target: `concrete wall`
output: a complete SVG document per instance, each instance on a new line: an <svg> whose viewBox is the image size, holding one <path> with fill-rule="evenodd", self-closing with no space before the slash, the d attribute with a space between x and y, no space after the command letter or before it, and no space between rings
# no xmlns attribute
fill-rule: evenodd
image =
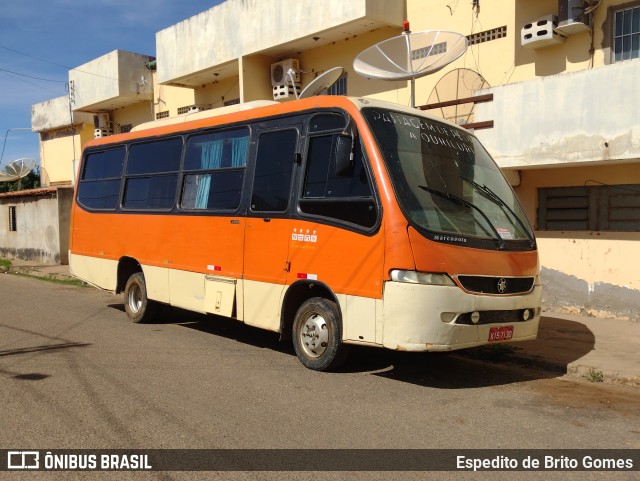
<svg viewBox="0 0 640 481"><path fill-rule="evenodd" d="M516 168L549 165L636 159L640 157L640 118L636 109L630 106L640 106L640 89L629 88L629 80L640 78L640 58L598 68L511 84L488 89L482 92L494 93L494 101L476 105L476 121L494 120L494 128L478 131L477 135L492 153L499 165L506 168Z"/></svg>
<svg viewBox="0 0 640 481"><path fill-rule="evenodd" d="M100 110L109 111L119 107L140 101L150 100L153 94L152 77L151 71L145 67L145 63L150 60L149 56L120 50L116 50L69 71L70 93L74 110L96 111Z"/></svg>
<svg viewBox="0 0 640 481"><path fill-rule="evenodd" d="M536 231L545 288L543 292L545 305L582 313L600 316L614 316L640 319L640 278L637 267L640 263L640 232L588 231ZM640 184L640 163L599 166L536 169L520 171L520 185L515 189L526 210L527 215L536 228L537 189L544 187L561 187L606 184Z"/></svg>
<svg viewBox="0 0 640 481"><path fill-rule="evenodd" d="M156 44L158 60L158 82L165 84L198 85L190 79L193 75L255 53L271 53L266 50L307 39L308 43L300 51L312 48L314 42L326 43L368 31L384 25L401 25L405 14L405 0L354 0L347 2L335 0L316 1L308 0L228 0L212 8L157 33Z"/></svg>
<svg viewBox="0 0 640 481"><path fill-rule="evenodd" d="M81 124L73 128L69 127L42 132L40 146L41 181L43 186L58 185L71 185L74 180L74 170L77 166L77 161L81 156L82 148L86 142L94 137L94 124Z"/></svg>
<svg viewBox="0 0 640 481"><path fill-rule="evenodd" d="M39 132L56 129L74 124L89 123L93 123L93 118L91 114L83 112L70 112L69 107L69 97L63 96L33 105L32 110L31 121L32 131Z"/></svg>
<svg viewBox="0 0 640 481"><path fill-rule="evenodd" d="M0 196L0 257L12 259L16 258L34 261L45 264L53 264L68 263L69 231L69 217L72 194L72 189L42 189L38 195ZM17 231L9 231L9 223L8 218L9 206L16 206Z"/></svg>

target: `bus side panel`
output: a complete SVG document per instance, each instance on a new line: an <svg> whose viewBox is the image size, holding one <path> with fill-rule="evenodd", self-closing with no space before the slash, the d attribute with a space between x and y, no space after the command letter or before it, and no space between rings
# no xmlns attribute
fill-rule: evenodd
<svg viewBox="0 0 640 481"><path fill-rule="evenodd" d="M142 265L147 291L148 298L151 299L166 303L170 303L169 278L169 269L145 265Z"/></svg>
<svg viewBox="0 0 640 481"><path fill-rule="evenodd" d="M310 278L319 280L330 286L334 292L374 298L382 298L382 271L384 259L384 239L382 226L375 235L369 236L345 229L321 224L299 220L291 222L288 234L290 241L290 270L287 283L290 284L301 278Z"/></svg>
<svg viewBox="0 0 640 481"><path fill-rule="evenodd" d="M73 229L73 254L83 256L86 266L74 261L77 276L103 288L114 290L116 285L118 260L124 257L134 258L142 267L150 299L201 312L205 312L205 274L212 274L234 279L242 277L245 219L233 217L179 215L156 215L90 213L76 207ZM234 292L232 303L238 298Z"/></svg>
<svg viewBox="0 0 640 481"><path fill-rule="evenodd" d="M382 299L382 284L384 256L384 237L382 228L372 237L342 228L304 221L293 221L289 232L290 242L289 256L291 264L287 284L303 279L318 280L329 286L335 294L346 294L346 306L341 306L343 317L343 336L345 340L376 343L376 299Z"/></svg>
<svg viewBox="0 0 640 481"><path fill-rule="evenodd" d="M205 283L203 274L186 271L171 269L169 272L169 281L170 301L171 305L177 307L201 313L205 313Z"/></svg>
<svg viewBox="0 0 640 481"><path fill-rule="evenodd" d="M280 308L284 295L285 289L285 284L279 284L255 281L246 279L242 281L244 293L244 321L246 324L276 332L280 331Z"/></svg>
<svg viewBox="0 0 640 481"><path fill-rule="evenodd" d="M100 288L111 291L115 291L117 282L117 262L109 259L103 259L91 256L81 255L70 253L69 258L70 273L76 277Z"/></svg>
<svg viewBox="0 0 640 481"><path fill-rule="evenodd" d="M244 320L247 324L278 332L280 326L280 308L284 294L287 277L289 249L289 227L293 221L286 219L256 218L247 218L247 223L244 254L243 278L244 304Z"/></svg>

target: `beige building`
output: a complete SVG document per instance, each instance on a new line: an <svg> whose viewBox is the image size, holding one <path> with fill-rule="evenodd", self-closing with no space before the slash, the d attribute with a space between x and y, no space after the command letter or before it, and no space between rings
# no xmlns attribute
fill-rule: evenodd
<svg viewBox="0 0 640 481"><path fill-rule="evenodd" d="M401 33L403 21L409 20L412 32L437 29L461 32L470 42L466 53L446 68L415 81L415 104L474 130L510 179L536 230L545 285L545 305L595 314L637 318L640 311L640 278L635 267L640 261L640 98L640 90L633 87L640 74L640 0L507 0L499 2L484 0L355 0L351 1L265 0L258 2L229 0L155 34L157 58L117 50L69 71L70 95L32 106L32 128L40 134L42 168L47 185L72 185L82 145L95 136L123 132L150 120L188 116L194 112L256 100L286 100L295 94L281 83L280 72L292 67L298 70L301 89L321 73L340 64L346 71L330 92L379 99L410 105L410 82L367 79L353 71L354 57L371 45Z"/></svg>

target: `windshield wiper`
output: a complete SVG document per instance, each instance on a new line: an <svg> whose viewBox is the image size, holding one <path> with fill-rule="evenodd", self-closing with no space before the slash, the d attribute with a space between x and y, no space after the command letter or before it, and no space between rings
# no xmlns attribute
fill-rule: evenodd
<svg viewBox="0 0 640 481"><path fill-rule="evenodd" d="M500 206L507 209L523 230L527 236L531 248L535 247L535 242L533 236L519 217L512 208L507 205L496 193L484 184L480 184L470 179L460 175L460 178L469 183L488 199L492 200Z"/></svg>
<svg viewBox="0 0 640 481"><path fill-rule="evenodd" d="M486 221L495 235L494 238L498 243L498 249L503 250L506 244L493 224L487 215L477 206L452 193L440 191L427 186L418 185L418 187L432 194L434 194L444 198L454 203L475 209Z"/></svg>

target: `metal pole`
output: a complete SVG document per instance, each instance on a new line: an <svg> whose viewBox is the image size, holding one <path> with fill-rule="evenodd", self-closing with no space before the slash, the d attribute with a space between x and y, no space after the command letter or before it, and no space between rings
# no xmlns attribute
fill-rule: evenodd
<svg viewBox="0 0 640 481"><path fill-rule="evenodd" d="M33 130L30 128L8 128L5 134L4 141L2 149L2 153L0 155L0 162L1 164L2 160L4 153L7 139L8 135L9 132L15 130Z"/></svg>

